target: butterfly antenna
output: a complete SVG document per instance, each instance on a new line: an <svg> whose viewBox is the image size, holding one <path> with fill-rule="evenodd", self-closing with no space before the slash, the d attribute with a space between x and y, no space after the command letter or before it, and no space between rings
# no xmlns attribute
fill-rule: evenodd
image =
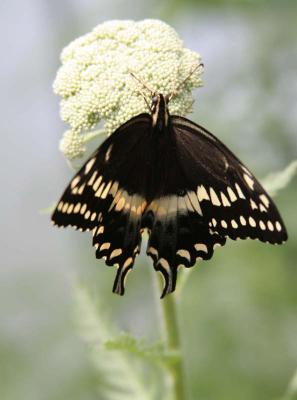
<svg viewBox="0 0 297 400"><path fill-rule="evenodd" d="M137 94L142 96L150 112L152 111L151 107L145 95L142 91L139 90L135 92L137 93Z"/></svg>
<svg viewBox="0 0 297 400"><path fill-rule="evenodd" d="M151 96L153 96L154 92L138 77L131 71L129 69L129 72L134 79L138 82L141 83L142 86L150 92ZM150 111L151 111L151 107L149 103L145 94L141 90L137 90L137 94L140 94L143 98L144 99L147 106L149 110Z"/></svg>
<svg viewBox="0 0 297 400"><path fill-rule="evenodd" d="M154 91L147 86L137 75L136 77L136 74L130 70L129 71L130 75L136 80L146 89L150 92L151 95L155 94L154 93Z"/></svg>
<svg viewBox="0 0 297 400"><path fill-rule="evenodd" d="M180 89L194 73L195 71L196 73L197 69L201 67L202 69L204 66L204 64L203 63L199 63L193 68L187 76L177 87L173 92L169 95L168 100L169 101L178 93Z"/></svg>

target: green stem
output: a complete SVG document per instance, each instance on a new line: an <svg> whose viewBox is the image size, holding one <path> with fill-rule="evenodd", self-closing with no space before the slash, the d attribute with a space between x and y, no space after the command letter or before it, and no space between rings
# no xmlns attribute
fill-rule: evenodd
<svg viewBox="0 0 297 400"><path fill-rule="evenodd" d="M162 311L162 320L164 335L165 343L168 353L178 354L179 356L174 364L170 368L170 372L172 377L173 385L173 395L174 400L186 400L185 391L184 378L181 347L178 318L177 312L178 310L177 297L177 293L172 294L168 295L163 299L159 300ZM163 284L163 280L161 283L161 276L160 278L161 287Z"/></svg>

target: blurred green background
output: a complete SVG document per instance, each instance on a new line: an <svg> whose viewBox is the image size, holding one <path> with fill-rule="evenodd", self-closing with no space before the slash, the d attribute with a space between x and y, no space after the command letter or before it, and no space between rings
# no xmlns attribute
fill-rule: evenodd
<svg viewBox="0 0 297 400"><path fill-rule="evenodd" d="M78 331L74 313L73 284L78 279L82 280L92 295L98 299L102 312L109 317L117 328L151 340L158 339L156 307L158 303L152 288L152 266L148 259L139 257L134 273L129 276L126 294L122 299L110 293L115 271L95 259L88 234L52 228L48 216L38 212L55 201L72 174L58 149L58 141L66 128L59 118L59 99L53 95L51 86L58 68L60 50L75 38L89 31L97 24L110 19L130 19L159 18L172 25L184 40L186 46L200 53L205 64L204 87L196 92L195 112L190 118L205 126L225 142L260 178L272 171L283 169L297 155L296 113L297 73L297 1L243 1L117 0L0 0L0 36L2 53L0 67L1 141L1 251L0 290L0 400L101 400L100 380ZM290 240L282 247L264 245L258 242L230 242L217 252L212 260L195 268L186 286L180 306L183 348L186 365L186 378L190 400L267 400L283 398L297 366L297 225L296 208L297 178L276 199L288 229Z"/></svg>

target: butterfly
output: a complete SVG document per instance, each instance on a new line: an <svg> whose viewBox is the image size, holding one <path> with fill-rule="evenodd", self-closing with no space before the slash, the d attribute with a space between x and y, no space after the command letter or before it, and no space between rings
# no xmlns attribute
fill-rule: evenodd
<svg viewBox="0 0 297 400"><path fill-rule="evenodd" d="M177 270L181 267L191 267L199 260L209 260L213 255L215 247L226 244L226 238L237 239L258 239L265 243L280 244L287 240L287 232L281 217L273 201L249 169L218 139L203 127L183 117L169 114L168 108L169 96L153 93L150 112L137 115L122 125L104 141L73 178L57 204L52 216L53 223L60 227L71 226L82 231L92 231L97 258L103 258L108 266L114 265L118 268L112 291L123 296L125 278L133 266L141 247L142 233L146 230L148 234L147 254L152 258L155 271L160 271L164 279L163 297L176 289Z"/></svg>

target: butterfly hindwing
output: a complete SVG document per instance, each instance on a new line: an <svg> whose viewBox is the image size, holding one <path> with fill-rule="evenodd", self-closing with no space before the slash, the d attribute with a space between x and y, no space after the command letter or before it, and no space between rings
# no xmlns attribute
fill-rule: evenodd
<svg viewBox="0 0 297 400"><path fill-rule="evenodd" d="M162 273L165 282L162 297L175 290L176 281L178 268L183 267L188 268L192 266L200 259L206 260L211 258L215 247L224 245L226 240L225 238L216 233L212 233L192 205L186 192L185 196L181 194L167 196L156 199L149 205L143 219L144 225L149 231L149 239L147 249L147 254L150 255L154 263L154 268Z"/></svg>
<svg viewBox="0 0 297 400"><path fill-rule="evenodd" d="M133 266L136 255L140 252L141 240L140 228L142 212L145 206L145 200L137 194L133 194L129 195L127 191L118 191L118 195L109 204L108 210L104 213L99 226L93 233L93 243L96 248L96 258L104 257L105 261L107 265L116 265L118 269L113 291L120 294L124 294L124 279L127 273Z"/></svg>
<svg viewBox="0 0 297 400"><path fill-rule="evenodd" d="M169 129L159 134L158 138L155 143L154 158L153 164L154 168L149 196L150 199L144 213L142 224L149 232L149 239L147 253L153 258L154 268L162 273L165 282L162 297L175 289L177 271L180 266L189 267L194 265L198 259L211 259L216 245L224 245L226 240L223 236L210 230L207 221L203 216L198 202L196 193L191 190L191 183L187 178L180 159L178 145L174 132Z"/></svg>

